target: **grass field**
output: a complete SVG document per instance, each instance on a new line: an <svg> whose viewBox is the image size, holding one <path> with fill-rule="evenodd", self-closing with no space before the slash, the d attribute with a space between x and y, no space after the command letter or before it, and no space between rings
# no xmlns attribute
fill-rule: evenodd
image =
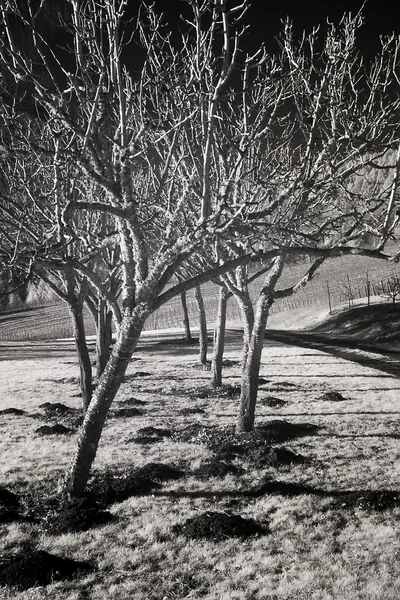
<svg viewBox="0 0 400 600"><path fill-rule="evenodd" d="M240 340L236 332L230 332L226 356L225 383L230 385L223 394L213 395L208 388L209 373L197 367L197 347L186 347L153 334L142 339L105 429L95 465L94 478L110 471L121 474L154 462L181 469L181 478L160 481L150 490L132 495L107 507L115 519L85 532L52 534L39 522L12 522L0 524L0 541L3 553L17 552L24 547L33 546L59 556L91 562L96 569L77 578L25 590L0 588L1 600L87 599L144 600L200 599L211 600L397 600L400 588L400 514L399 445L400 429L399 378L320 351L269 343L264 350L261 375L269 381L261 386L257 417L258 443L236 438L243 451L221 456L222 444L234 425L238 406L235 394L239 380ZM1 466L0 485L19 494L23 507L38 488L53 491L73 452L75 434L40 437L35 430L47 423L42 403L62 403L73 409L79 407L76 360L70 342L0 345L1 409L21 408L24 415L0 414L0 440ZM210 512L252 519L265 530L254 536L191 539L185 529L178 532L173 527ZM137 436L140 429L150 426L169 431L146 440ZM115 409L129 405L138 408L136 416L120 417ZM263 437L262 432L275 430L281 435ZM215 460L228 465L225 476ZM296 456L278 453L283 447Z"/></svg>

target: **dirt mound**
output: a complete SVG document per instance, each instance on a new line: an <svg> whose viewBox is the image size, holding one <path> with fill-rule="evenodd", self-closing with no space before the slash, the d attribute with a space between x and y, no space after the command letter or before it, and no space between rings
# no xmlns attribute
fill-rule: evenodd
<svg viewBox="0 0 400 600"><path fill-rule="evenodd" d="M178 479L184 476L184 472L179 469L173 465L169 465L160 463L156 463L152 462L147 464L142 467L137 469L136 472L137 476L157 482L161 481L174 480Z"/></svg>
<svg viewBox="0 0 400 600"><path fill-rule="evenodd" d="M339 402L347 400L346 398L342 396L339 392L333 391L328 391L324 393L317 400L324 401Z"/></svg>
<svg viewBox="0 0 400 600"><path fill-rule="evenodd" d="M208 539L216 541L237 537L244 538L261 535L269 533L268 527L264 526L251 519L245 519L238 515L230 515L225 513L215 512L205 512L187 520L182 524L175 525L172 529L174 533L185 536L192 539Z"/></svg>
<svg viewBox="0 0 400 600"><path fill-rule="evenodd" d="M139 469L128 469L124 472L117 473L111 472L97 473L94 477L89 485L89 494L104 505L121 502L135 495L145 495L160 487L160 483L141 474Z"/></svg>
<svg viewBox="0 0 400 600"><path fill-rule="evenodd" d="M26 414L24 410L12 407L6 409L0 410L0 415L12 415L19 416L25 414Z"/></svg>
<svg viewBox="0 0 400 600"><path fill-rule="evenodd" d="M147 377L151 376L152 374L148 372L144 371L137 371L131 374L125 375L124 380L125 383L129 382L138 378Z"/></svg>
<svg viewBox="0 0 400 600"><path fill-rule="evenodd" d="M280 408L286 404L287 404L287 402L279 398L272 396L267 396L263 398L260 398L258 401L260 405L267 406L273 408Z"/></svg>
<svg viewBox="0 0 400 600"><path fill-rule="evenodd" d="M55 581L63 580L73 578L92 570L94 569L89 563L81 562L57 556L41 550L31 550L27 551L22 551L17 554L6 554L0 555L0 584L3 585L13 586L22 591L34 587L47 585Z"/></svg>
<svg viewBox="0 0 400 600"><path fill-rule="evenodd" d="M0 523L3 523L13 521L19 519L20 515L19 516L20 502L18 496L5 488L0 487Z"/></svg>
<svg viewBox="0 0 400 600"><path fill-rule="evenodd" d="M136 443L145 444L150 444L158 442L164 438L168 438L172 436L171 430L162 428L158 428L151 426L138 429L136 435L136 436L130 440Z"/></svg>
<svg viewBox="0 0 400 600"><path fill-rule="evenodd" d="M201 480L207 480L213 477L218 478L222 478L230 474L236 475L241 474L244 470L234 465L218 460L208 462L204 463L197 469L192 472L194 476Z"/></svg>
<svg viewBox="0 0 400 600"><path fill-rule="evenodd" d="M74 408L67 406L62 403L54 403L47 402L38 406L44 411L44 419L50 421L62 421L66 425L73 428L80 426L83 420L83 414L82 409Z"/></svg>
<svg viewBox="0 0 400 600"><path fill-rule="evenodd" d="M245 447L241 444L233 442L225 441L220 444L216 453L216 456L222 460L231 459L235 457L241 456L246 452Z"/></svg>
<svg viewBox="0 0 400 600"><path fill-rule="evenodd" d="M143 414L143 411L137 408L133 407L123 407L123 408L111 410L109 416L111 418L127 418L132 417L139 416Z"/></svg>
<svg viewBox="0 0 400 600"><path fill-rule="evenodd" d="M61 424L56 423L56 424L50 426L46 425L40 427L35 430L35 433L41 436L56 435L69 435L75 432L74 430L65 426Z"/></svg>
<svg viewBox="0 0 400 600"><path fill-rule="evenodd" d="M198 423L191 424L173 433L172 437L176 440L190 443L205 444L213 451L220 454L222 448L229 448L230 446L238 444L244 448L250 446L259 445L261 441L272 443L275 442L281 443L297 437L313 434L318 428L315 424L303 423L299 424L287 422L286 420L272 420L258 427L253 432L236 433L234 427L222 427L204 426Z"/></svg>
<svg viewBox="0 0 400 600"><path fill-rule="evenodd" d="M213 428L208 426L204 426L199 423L192 423L173 432L172 435L172 439L176 441L201 444L199 443L205 443L212 434Z"/></svg>
<svg viewBox="0 0 400 600"><path fill-rule="evenodd" d="M183 416L185 416L195 414L205 414L206 411L203 409L199 407L195 407L191 408L190 407L188 408L184 408L179 411L179 414Z"/></svg>
<svg viewBox="0 0 400 600"><path fill-rule="evenodd" d="M130 397L120 402L119 404L122 408L123 407L142 406L147 404L147 401L141 400L134 397Z"/></svg>
<svg viewBox="0 0 400 600"><path fill-rule="evenodd" d="M246 457L250 459L254 464L254 466L259 467L269 466L276 467L293 464L303 464L306 460L302 455L298 455L285 448L280 448L270 447L264 444L257 447L249 448Z"/></svg>
<svg viewBox="0 0 400 600"><path fill-rule="evenodd" d="M342 508L347 508L382 511L385 510L400 506L400 491L384 490L380 491L373 491L349 492L338 495L338 502Z"/></svg>
<svg viewBox="0 0 400 600"><path fill-rule="evenodd" d="M243 492L243 496L254 497L260 497L264 495L274 495L276 494L290 497L305 494L310 494L324 497L328 495L325 491L320 490L305 485L287 482L282 482L268 479L263 481L260 485L253 489L245 492Z"/></svg>
<svg viewBox="0 0 400 600"><path fill-rule="evenodd" d="M308 423L291 423L285 420L272 420L258 427L257 427L253 433L259 437L268 440L278 442L283 442L298 437L310 435L316 432L319 428L317 425ZM242 434L247 436L250 434Z"/></svg>
<svg viewBox="0 0 400 600"><path fill-rule="evenodd" d="M36 510L33 515L40 521L42 527L46 532L57 535L74 532L82 532L110 522L114 518L109 512L104 510L102 506L90 496L79 499L73 499L69 501L64 501L60 498L56 497L52 498L44 498L40 504L36 506Z"/></svg>

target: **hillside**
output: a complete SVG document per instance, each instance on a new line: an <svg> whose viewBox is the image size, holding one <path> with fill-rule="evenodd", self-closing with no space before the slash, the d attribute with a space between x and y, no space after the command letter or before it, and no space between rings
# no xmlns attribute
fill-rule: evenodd
<svg viewBox="0 0 400 600"><path fill-rule="evenodd" d="M276 302L271 309L270 326L280 328L297 328L307 326L314 321L317 314L326 314L330 308L334 311L348 302L349 290L355 300L367 297L367 280L372 295L380 283L395 275L400 275L400 265L364 257L347 256L328 260L323 264L313 280L303 289L291 297ZM25 341L71 337L72 333L67 307L61 303L52 304L48 303L43 306L7 311L0 315L0 340ZM182 327L182 312L179 298L175 298L149 317L145 329L149 330ZM279 289L295 284L304 274L310 264L305 261L298 264L288 265L285 269L279 284ZM218 299L218 288L213 284L206 284L202 286L210 326L211 328L217 311ZM233 298L228 302L228 322L233 323L240 323L240 313ZM188 295L188 306L194 328L197 324L197 308L192 290ZM95 332L93 320L87 310L85 317L87 334L92 336ZM262 281L257 279L252 285L252 294L256 297Z"/></svg>
<svg viewBox="0 0 400 600"><path fill-rule="evenodd" d="M369 306L362 306L343 311L330 317L320 324L314 327L311 332L333 337L336 339L344 338L348 340L360 342L364 344L371 344L377 347L393 351L400 351L400 305L391 303Z"/></svg>

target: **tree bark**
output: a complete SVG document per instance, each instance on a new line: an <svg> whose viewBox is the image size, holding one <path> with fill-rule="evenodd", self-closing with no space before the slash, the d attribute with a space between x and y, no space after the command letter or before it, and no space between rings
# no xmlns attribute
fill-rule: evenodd
<svg viewBox="0 0 400 600"><path fill-rule="evenodd" d="M81 302L73 302L68 304L69 311L71 316L73 328L73 333L80 370L80 385L82 397L83 408L84 414L86 411L92 398L92 367L86 340L85 329L83 314L83 307Z"/></svg>
<svg viewBox="0 0 400 600"><path fill-rule="evenodd" d="M182 292L180 295L182 308L183 310L183 320L185 335L185 339L188 344L192 341L192 337L191 333L189 316L188 312L187 303L186 292Z"/></svg>
<svg viewBox="0 0 400 600"><path fill-rule="evenodd" d="M222 387L222 371L223 357L225 342L226 321L227 303L230 294L225 286L221 286L219 293L219 299L217 320L215 325L213 341L212 372L211 384L213 388Z"/></svg>
<svg viewBox="0 0 400 600"><path fill-rule="evenodd" d="M195 286L195 298L198 306L199 314L199 354L200 364L207 365L208 336L207 329L207 323L206 314L203 297L202 295L200 286Z"/></svg>
<svg viewBox="0 0 400 600"><path fill-rule="evenodd" d="M245 369L248 353L249 352L250 342L254 324L254 310L250 296L247 291L241 295L236 297L242 317L243 333L242 365L242 374Z"/></svg>
<svg viewBox="0 0 400 600"><path fill-rule="evenodd" d="M97 376L99 379L110 357L110 347L112 340L112 314L108 309L107 304L103 299L99 299L98 304L96 331L96 370Z"/></svg>
<svg viewBox="0 0 400 600"><path fill-rule="evenodd" d="M82 496L88 480L92 464L95 458L100 438L107 415L112 402L123 380L128 365L135 349L149 311L147 306L139 305L130 316L125 315L122 320L117 340L110 358L100 378L85 416L79 435L75 453L70 467L66 475L64 483L64 492L67 496L78 497Z"/></svg>
<svg viewBox="0 0 400 600"><path fill-rule="evenodd" d="M270 307L274 299L275 286L282 272L284 261L283 257L278 257L266 278L257 303L256 312L249 342L245 361L243 365L242 373L240 405L236 429L239 432L251 432L254 428L255 412L258 390L258 383L265 330Z"/></svg>

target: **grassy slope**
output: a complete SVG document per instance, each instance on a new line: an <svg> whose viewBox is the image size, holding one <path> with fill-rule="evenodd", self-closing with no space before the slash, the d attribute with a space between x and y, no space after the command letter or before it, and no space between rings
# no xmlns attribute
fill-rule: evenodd
<svg viewBox="0 0 400 600"><path fill-rule="evenodd" d="M400 305L391 303L389 304L380 304L376 305L355 307L349 310L344 310L330 317L312 329L314 332L332 336L338 339L344 338L393 350L400 351Z"/></svg>
<svg viewBox="0 0 400 600"><path fill-rule="evenodd" d="M239 492L258 484L265 477L327 490L376 490L400 488L399 459L399 379L317 351L270 344L265 347L261 375L271 380L261 388L257 424L282 418L294 423L310 422L321 427L315 434L285 442L286 447L307 457L307 464L264 469L243 457L234 460L245 469L243 475L200 481L190 472L211 455L205 444L179 442L169 438L148 447L131 441L137 430L144 426L167 427L174 431L197 422L214 427L234 424L238 401L227 398L206 399L201 394L209 380L209 374L196 366L197 349L143 341L127 374L145 370L152 375L124 383L116 404L133 395L146 402L142 416L108 420L95 465L96 470L129 468L153 461L177 464L188 473L183 480L164 484L160 494L137 496L110 507L117 521L81 534L52 535L41 533L34 524L14 523L0 526L0 548L14 551L25 540L35 540L41 549L82 560L92 559L98 566L98 571L79 580L61 583L19 594L0 588L1 600L81 600L88 597L92 600L185 600L396 600L400 586L398 530L400 507L381 511L341 508L328 499L306 494L292 497L267 494L258 498L244 498ZM32 416L46 400L78 406L77 385L71 378L79 374L72 350L59 344L47 345L54 354L21 359L15 350L3 348L1 376L2 408L17 406L27 411L26 416L0 416L0 455L8 458L0 463L0 484L15 489L45 481L55 486L73 451L74 437L39 438L34 431L43 421ZM206 510L226 511L269 523L270 534L245 541L230 538L223 542L189 541L172 533L173 525ZM225 381L234 384L239 382L240 368L237 364L225 370ZM322 401L321 392L335 389L346 398L341 402ZM237 361L240 355L240 341L230 340L226 358ZM280 409L269 409L262 401L272 395L288 402ZM186 408L202 409L204 414L183 415Z"/></svg>

